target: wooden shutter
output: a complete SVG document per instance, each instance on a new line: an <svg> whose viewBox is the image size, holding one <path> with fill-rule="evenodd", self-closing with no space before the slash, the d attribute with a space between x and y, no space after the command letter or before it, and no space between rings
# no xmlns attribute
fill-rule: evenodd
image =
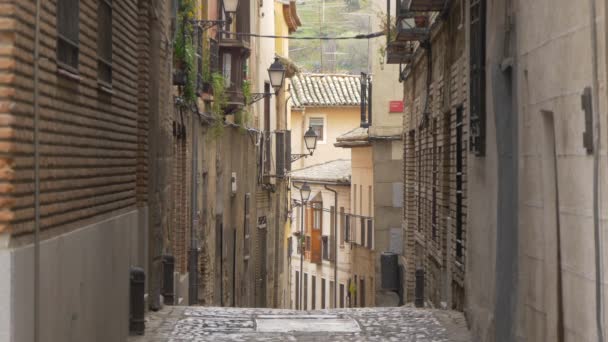
<svg viewBox="0 0 608 342"><path fill-rule="evenodd" d="M277 177L284 177L286 169L285 151L286 147L285 142L285 132L280 132L275 132L276 138L276 149L275 153L276 165L276 173Z"/></svg>
<svg viewBox="0 0 608 342"><path fill-rule="evenodd" d="M291 148L291 132L292 131L289 130L285 131L285 159L287 173L291 171L291 153L292 155Z"/></svg>
<svg viewBox="0 0 608 342"><path fill-rule="evenodd" d="M320 264L322 261L322 240L321 229L312 229L311 236L311 249L310 260L313 264L314 263Z"/></svg>

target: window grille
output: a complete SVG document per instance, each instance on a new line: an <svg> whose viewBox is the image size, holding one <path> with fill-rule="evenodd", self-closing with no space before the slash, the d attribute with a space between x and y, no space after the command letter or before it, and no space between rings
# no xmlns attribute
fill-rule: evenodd
<svg viewBox="0 0 608 342"><path fill-rule="evenodd" d="M97 32L98 36L98 79L103 82L110 84L112 83L112 0L99 0L98 9L98 28Z"/></svg>
<svg viewBox="0 0 608 342"><path fill-rule="evenodd" d="M79 0L57 0L57 30L58 34L57 41L57 58L58 62L74 70L71 71L77 72L79 60Z"/></svg>
<svg viewBox="0 0 608 342"><path fill-rule="evenodd" d="M485 127L486 123L485 100L485 33L486 16L485 7L485 0L471 0L470 9L471 20L470 25L470 97L471 101L470 106L470 149L476 156L483 156L485 153Z"/></svg>

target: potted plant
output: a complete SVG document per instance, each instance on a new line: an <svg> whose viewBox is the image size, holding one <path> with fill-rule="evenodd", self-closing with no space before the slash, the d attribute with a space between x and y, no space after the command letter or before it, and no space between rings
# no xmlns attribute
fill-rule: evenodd
<svg viewBox="0 0 608 342"><path fill-rule="evenodd" d="M426 15L417 15L414 17L415 25L418 28L424 28L428 27L428 16Z"/></svg>

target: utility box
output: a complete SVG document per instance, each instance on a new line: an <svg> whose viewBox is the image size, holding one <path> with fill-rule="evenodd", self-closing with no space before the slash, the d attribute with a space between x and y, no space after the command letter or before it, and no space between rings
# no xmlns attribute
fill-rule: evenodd
<svg viewBox="0 0 608 342"><path fill-rule="evenodd" d="M145 273L142 267L131 267L130 272L130 300L129 323L129 332L132 334L143 335L145 328L144 314L145 312Z"/></svg>
<svg viewBox="0 0 608 342"><path fill-rule="evenodd" d="M398 290L400 287L399 275L398 256L397 254L390 252L383 252L381 255L381 283L382 289L387 290Z"/></svg>

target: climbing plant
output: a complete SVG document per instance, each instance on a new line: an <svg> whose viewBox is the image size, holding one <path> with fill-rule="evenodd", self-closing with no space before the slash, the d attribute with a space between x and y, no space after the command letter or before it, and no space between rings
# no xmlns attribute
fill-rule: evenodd
<svg viewBox="0 0 608 342"><path fill-rule="evenodd" d="M214 99L211 106L211 110L213 117L213 122L211 128L212 134L214 138L216 138L222 135L224 127L224 109L227 104L227 97L225 87L225 81L223 75L219 73L213 73L211 76L211 87L212 85Z"/></svg>
<svg viewBox="0 0 608 342"><path fill-rule="evenodd" d="M196 99L196 55L194 39L194 26L191 24L195 14L195 0L182 0L177 17L178 22L177 25L176 39L174 45L174 59L176 69L181 71L185 77L185 83L182 96L187 104L192 104Z"/></svg>

